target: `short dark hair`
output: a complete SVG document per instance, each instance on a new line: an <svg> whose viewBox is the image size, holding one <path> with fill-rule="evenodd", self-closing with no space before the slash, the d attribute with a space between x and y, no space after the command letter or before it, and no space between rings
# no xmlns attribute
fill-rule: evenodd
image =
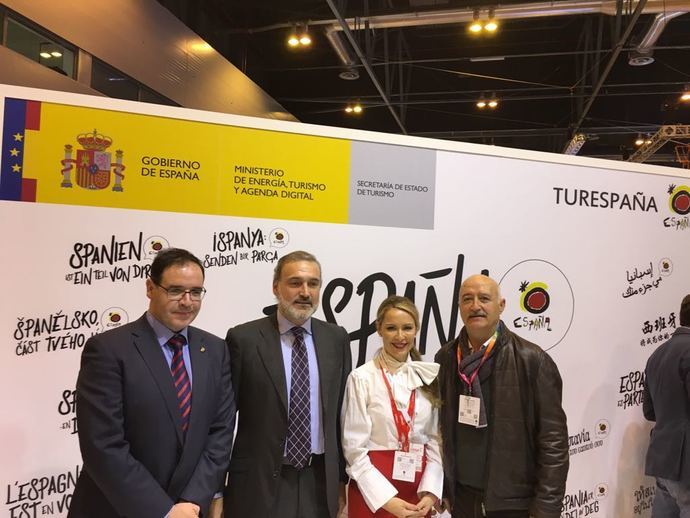
<svg viewBox="0 0 690 518"><path fill-rule="evenodd" d="M321 273L321 265L314 255L306 251L296 250L280 258L277 263L274 269L273 284L277 283L280 279L283 267L287 264L292 262L305 261L312 262L317 264Z"/></svg>
<svg viewBox="0 0 690 518"><path fill-rule="evenodd" d="M202 277L205 277L204 267L199 259L189 251L179 248L168 248L159 251L152 262L149 277L155 284L159 284L166 269L177 265L181 266L190 263L198 265L202 273Z"/></svg>
<svg viewBox="0 0 690 518"><path fill-rule="evenodd" d="M681 303L679 321L681 326L690 326L690 293L683 298Z"/></svg>

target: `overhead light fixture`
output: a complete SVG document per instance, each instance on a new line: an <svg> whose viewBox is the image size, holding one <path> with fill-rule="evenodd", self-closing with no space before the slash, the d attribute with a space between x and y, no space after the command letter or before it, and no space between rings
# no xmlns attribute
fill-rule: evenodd
<svg viewBox="0 0 690 518"><path fill-rule="evenodd" d="M638 146L642 146L645 142L645 140L640 133L638 135L635 141L635 145Z"/></svg>
<svg viewBox="0 0 690 518"><path fill-rule="evenodd" d="M482 31L483 27L479 19L479 9L475 9L473 15L473 20L471 24L470 24L468 28L470 32L474 33L478 33Z"/></svg>
<svg viewBox="0 0 690 518"><path fill-rule="evenodd" d="M495 99L493 99L488 102L488 106L493 109L497 107L498 105L498 101Z"/></svg>
<svg viewBox="0 0 690 518"><path fill-rule="evenodd" d="M487 102L484 100L478 100L476 104L477 108L482 109L483 109L487 106Z"/></svg>
<svg viewBox="0 0 690 518"><path fill-rule="evenodd" d="M680 99L681 101L686 102L690 101L690 85L687 85L684 89L683 93L681 94Z"/></svg>
<svg viewBox="0 0 690 518"><path fill-rule="evenodd" d="M358 102L354 103L352 103L347 105L344 110L346 113L350 114L354 114L358 115L362 113L363 109L362 105Z"/></svg>
<svg viewBox="0 0 690 518"><path fill-rule="evenodd" d="M490 8L489 10L487 23L483 27L487 32L491 33L495 32L498 28L498 23L494 16L494 12L495 14L494 8Z"/></svg>
<svg viewBox="0 0 690 518"><path fill-rule="evenodd" d="M40 52L40 56L46 59L48 59L52 57L50 53L48 52L42 51L44 52Z"/></svg>
<svg viewBox="0 0 690 518"><path fill-rule="evenodd" d="M308 24L305 23L303 26L302 31L299 36L299 41L301 45L306 47L311 45L312 41L308 31Z"/></svg>
<svg viewBox="0 0 690 518"><path fill-rule="evenodd" d="M645 138L644 143L646 145L650 145L652 142L651 135L648 133Z"/></svg>
<svg viewBox="0 0 690 518"><path fill-rule="evenodd" d="M287 41L288 45L293 48L300 47L308 47L312 44L312 40L309 34L308 30L308 26L305 22L305 24L301 24L293 25L291 32Z"/></svg>
<svg viewBox="0 0 690 518"><path fill-rule="evenodd" d="M50 53L52 57L53 57L57 58L62 57L62 53L56 50Z"/></svg>

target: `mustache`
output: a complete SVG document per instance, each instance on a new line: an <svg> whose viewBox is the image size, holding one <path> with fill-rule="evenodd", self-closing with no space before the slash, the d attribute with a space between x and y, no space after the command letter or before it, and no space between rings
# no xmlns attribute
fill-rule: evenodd
<svg viewBox="0 0 690 518"><path fill-rule="evenodd" d="M469 317L478 317L476 316L486 317L486 313L485 313L481 311L474 311L476 312L471 312L469 315Z"/></svg>

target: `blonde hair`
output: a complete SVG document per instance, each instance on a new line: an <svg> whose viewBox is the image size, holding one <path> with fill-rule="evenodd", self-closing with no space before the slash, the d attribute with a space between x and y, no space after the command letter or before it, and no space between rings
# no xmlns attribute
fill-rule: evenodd
<svg viewBox="0 0 690 518"><path fill-rule="evenodd" d="M377 311L376 324L378 329L381 325L386 313L391 309L397 309L408 313L413 319L416 330L419 330L419 313L414 303L406 297L395 295L391 295L382 302Z"/></svg>

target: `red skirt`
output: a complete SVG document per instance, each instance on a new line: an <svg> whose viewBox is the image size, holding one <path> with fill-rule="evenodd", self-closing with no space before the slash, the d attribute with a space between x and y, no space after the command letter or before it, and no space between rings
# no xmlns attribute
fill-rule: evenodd
<svg viewBox="0 0 690 518"><path fill-rule="evenodd" d="M415 505L419 500L417 492L426 464L426 455L424 455L422 463L422 470L416 472L414 482L409 482L394 480L392 476L395 450L386 450L384 451L369 451L368 455L372 464L388 479L398 492L397 497ZM368 507L355 481L351 479L348 486L348 518L389 518L394 516L381 508L374 514Z"/></svg>

